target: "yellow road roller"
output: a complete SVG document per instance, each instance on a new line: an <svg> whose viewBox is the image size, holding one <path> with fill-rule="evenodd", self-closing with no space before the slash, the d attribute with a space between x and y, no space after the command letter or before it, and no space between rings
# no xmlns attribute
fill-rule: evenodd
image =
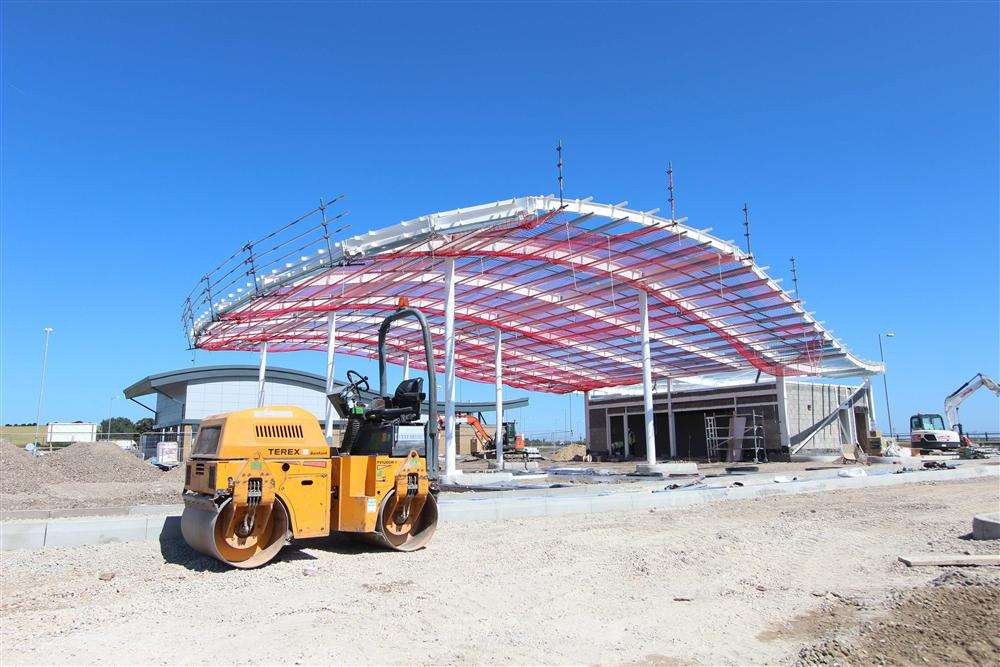
<svg viewBox="0 0 1000 667"><path fill-rule="evenodd" d="M181 526L184 540L196 550L237 568L254 568L271 561L291 539L325 537L334 532L352 534L390 549L407 552L426 546L437 526L437 432L435 368L428 325L422 313L413 308L401 308L382 322L378 339L380 394L366 404L362 394L369 391L368 379L351 370L343 390L327 396L340 416L348 421L340 448L331 448L312 413L294 406L269 406L212 416L203 420L185 470L184 505ZM386 393L385 339L392 322L405 317L416 318L422 330L428 373L428 417L422 421L423 377L404 380L390 397Z"/></svg>

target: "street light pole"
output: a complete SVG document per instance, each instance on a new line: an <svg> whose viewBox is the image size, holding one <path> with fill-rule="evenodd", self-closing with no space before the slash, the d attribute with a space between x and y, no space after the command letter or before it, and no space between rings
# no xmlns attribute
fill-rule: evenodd
<svg viewBox="0 0 1000 667"><path fill-rule="evenodd" d="M893 430L890 405L889 400L889 395L887 385L885 365L885 360L882 339L883 333L880 332L878 336L881 362L883 366L883 381L889 430L890 437L893 437ZM896 335L892 332L884 332L886 337L893 337Z"/></svg>
<svg viewBox="0 0 1000 667"><path fill-rule="evenodd" d="M54 329L50 327L44 327L44 334L45 332L43 351L43 361L41 373L41 377L39 395L36 414L36 426L35 430L34 443L36 447L40 446L39 436L40 422L42 409L45 379L47 363L47 354L49 343L49 338Z"/></svg>
<svg viewBox="0 0 1000 667"><path fill-rule="evenodd" d="M116 396L112 395L109 401L109 405L108 422L106 430L106 438L110 443L111 426L113 403Z"/></svg>

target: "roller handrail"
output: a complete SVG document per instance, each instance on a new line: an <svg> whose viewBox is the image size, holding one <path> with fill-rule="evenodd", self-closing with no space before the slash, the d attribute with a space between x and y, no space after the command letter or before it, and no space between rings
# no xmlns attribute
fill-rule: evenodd
<svg viewBox="0 0 1000 667"><path fill-rule="evenodd" d="M425 352L428 381L428 418L425 430L427 468L429 476L436 474L438 469L438 454L437 450L438 432L436 378L430 330L426 318L422 312L415 308L407 307L398 310L384 319L379 329L378 345L379 365L379 394L385 398L389 398L386 392L387 376L385 353L385 340L391 324L397 320L412 317L417 320L421 327Z"/></svg>

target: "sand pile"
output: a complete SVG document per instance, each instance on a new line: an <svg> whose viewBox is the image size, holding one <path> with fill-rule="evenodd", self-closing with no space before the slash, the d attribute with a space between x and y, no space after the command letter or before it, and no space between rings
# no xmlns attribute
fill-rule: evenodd
<svg viewBox="0 0 1000 667"><path fill-rule="evenodd" d="M160 470L113 444L97 442L93 443L76 443L47 455L40 462L48 472L67 480L81 482L150 482L160 480L163 474Z"/></svg>
<svg viewBox="0 0 1000 667"><path fill-rule="evenodd" d="M584 461L587 454L587 449L585 444L572 444L563 447L545 457L552 461L564 462L573 461Z"/></svg>

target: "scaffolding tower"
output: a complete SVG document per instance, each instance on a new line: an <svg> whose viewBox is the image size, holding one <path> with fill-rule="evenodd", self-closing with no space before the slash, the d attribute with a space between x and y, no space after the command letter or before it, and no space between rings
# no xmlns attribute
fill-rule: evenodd
<svg viewBox="0 0 1000 667"><path fill-rule="evenodd" d="M754 463L766 462L767 458L763 417L758 411L754 410L747 414L742 415L732 414L705 414L706 452L709 462L717 461L736 462L742 461L751 451ZM734 430L739 431L742 420L742 430L738 434Z"/></svg>

